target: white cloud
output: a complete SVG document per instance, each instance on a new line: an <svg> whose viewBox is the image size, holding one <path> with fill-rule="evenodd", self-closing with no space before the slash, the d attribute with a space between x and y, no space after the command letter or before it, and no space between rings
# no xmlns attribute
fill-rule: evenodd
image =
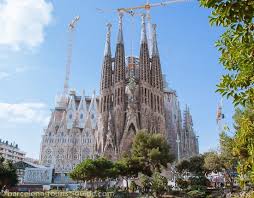
<svg viewBox="0 0 254 198"><path fill-rule="evenodd" d="M49 120L49 114L47 106L43 103L39 103L33 102L35 103L19 103L15 104L5 103L0 103L0 122L19 123L35 123L44 125L48 125L47 124Z"/></svg>
<svg viewBox="0 0 254 198"><path fill-rule="evenodd" d="M42 43L44 39L44 28L50 23L52 19L52 15L53 5L45 0L0 0L0 25L1 29L0 34L0 44L4 45L9 46L13 49L18 50L22 46L31 47L35 47Z"/></svg>
<svg viewBox="0 0 254 198"><path fill-rule="evenodd" d="M6 70L8 71L4 71L0 72L0 80L8 80L12 77L21 73L23 73L28 71L37 69L37 67L33 67L24 65L20 65L12 68L13 67L8 67L10 68L6 69L7 67L2 66L2 69L0 64L0 69Z"/></svg>
<svg viewBox="0 0 254 198"><path fill-rule="evenodd" d="M6 79L6 78L10 77L10 73L4 72L0 72L0 80Z"/></svg>
<svg viewBox="0 0 254 198"><path fill-rule="evenodd" d="M29 66L24 65L20 65L15 68L15 73L20 73L25 72L29 70L35 69L35 66L34 68Z"/></svg>

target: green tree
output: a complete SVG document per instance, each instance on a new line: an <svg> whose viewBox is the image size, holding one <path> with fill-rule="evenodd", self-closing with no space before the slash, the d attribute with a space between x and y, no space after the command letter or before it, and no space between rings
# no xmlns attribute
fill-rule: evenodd
<svg viewBox="0 0 254 198"><path fill-rule="evenodd" d="M127 191L128 189L128 182L129 178L134 177L138 177L138 173L143 171L144 169L138 158L133 157L130 155L123 155L119 160L115 162L114 166L116 171L116 175L119 177L121 177L126 180L127 186Z"/></svg>
<svg viewBox="0 0 254 198"><path fill-rule="evenodd" d="M70 174L70 176L73 180L77 181L81 181L86 182L84 181L89 181L93 184L95 180L97 176L96 175L96 171L97 171L95 166L94 165L94 160L90 159L87 159L83 161L74 168ZM95 185L91 185L93 186Z"/></svg>
<svg viewBox="0 0 254 198"><path fill-rule="evenodd" d="M18 177L16 173L16 170L11 161L5 160L4 158L0 157L0 188L1 190L3 186L10 187L16 185L18 182Z"/></svg>
<svg viewBox="0 0 254 198"><path fill-rule="evenodd" d="M141 184L142 192L144 193L148 193L151 187L151 181L150 177L144 174L140 174L139 179Z"/></svg>
<svg viewBox="0 0 254 198"><path fill-rule="evenodd" d="M131 153L132 157L139 159L140 163L142 164L143 170L142 172L150 176L154 171L158 171L160 172L162 167L166 168L168 163L172 162L174 159L173 155L170 152L170 148L165 139L159 134L149 133L146 131L141 131L139 132L138 132L134 139L132 146Z"/></svg>
<svg viewBox="0 0 254 198"><path fill-rule="evenodd" d="M127 190L128 188L128 179L133 178L137 178L139 173L142 173L150 177L154 171L161 171L162 167L166 168L168 163L172 162L174 158L170 153L170 149L165 139L161 135L148 133L147 131L141 131L135 136L131 151L128 155L124 155L119 159L115 163L102 157L100 157L94 160L90 159L85 160L76 166L72 172L71 171L70 176L73 180L80 181L89 181L93 183L97 180L105 180L109 178L116 178L120 177L127 181Z"/></svg>
<svg viewBox="0 0 254 198"><path fill-rule="evenodd" d="M184 176L188 173L190 173L194 175L205 175L208 171L204 166L204 156L202 155L197 155L199 156L194 156L190 158L187 160L183 160L179 162L176 166L176 168L177 172L181 174L185 174Z"/></svg>
<svg viewBox="0 0 254 198"><path fill-rule="evenodd" d="M190 183L187 179L179 178L177 178L176 181L177 186L181 189L184 190L186 190L188 187Z"/></svg>
<svg viewBox="0 0 254 198"><path fill-rule="evenodd" d="M231 190L233 190L233 186L235 179L236 175L234 174L236 171L237 162L237 158L233 155L234 139L234 137L231 137L227 135L226 131L223 131L220 135L220 160L222 167L223 173L224 171L224 176L226 180L226 182L230 184L231 188Z"/></svg>
<svg viewBox="0 0 254 198"><path fill-rule="evenodd" d="M106 159L107 158L100 157L94 160L93 159L93 164L96 168L95 174L97 179L104 180L108 178L113 178L117 177L116 172L114 165L115 164L111 161Z"/></svg>
<svg viewBox="0 0 254 198"><path fill-rule="evenodd" d="M156 197L161 197L161 195L165 193L168 189L167 183L168 184L166 177L162 176L161 176L159 172L155 172L155 174L154 172L152 176L151 187L152 191L155 193Z"/></svg>
<svg viewBox="0 0 254 198"><path fill-rule="evenodd" d="M93 189L94 187L94 182L100 180L106 181L104 179L117 177L117 171L114 166L114 163L102 157L99 157L99 158L92 160L94 159L87 159L82 162L76 166L72 172L71 171L70 176L73 180L80 181L90 181L92 184Z"/></svg>
<svg viewBox="0 0 254 198"><path fill-rule="evenodd" d="M236 132L233 141L233 155L237 158L238 162L237 171L239 175L239 181L241 185L241 186L245 186L246 184L250 182L254 185L254 105L247 105L246 107L241 109L237 108L234 118L235 122L235 126Z"/></svg>
<svg viewBox="0 0 254 198"><path fill-rule="evenodd" d="M181 179L179 179L177 180L177 184L180 184L182 186L186 186L188 183L188 188L190 187L191 189L196 190L203 190L207 186L209 182L206 176L209 171L205 168L204 163L205 163L203 154L198 156L194 156L187 160L184 160L180 162L176 165L176 170L179 174Z"/></svg>
<svg viewBox="0 0 254 198"><path fill-rule="evenodd" d="M221 172L223 168L223 166L221 158L219 154L215 151L212 151L204 153L204 165L205 169L209 172Z"/></svg>
<svg viewBox="0 0 254 198"><path fill-rule="evenodd" d="M237 172L239 176L238 179L241 186L244 187L248 183L254 183L254 106L247 104L246 107L238 108L235 113L234 118L234 123L235 133L231 136L227 135L226 131L223 131L220 135L220 146L221 152L220 157L220 161L225 172L225 176L232 188L235 178L232 173Z"/></svg>
<svg viewBox="0 0 254 198"><path fill-rule="evenodd" d="M137 190L137 183L136 185L135 181L131 181L130 185L130 189L133 193L134 192Z"/></svg>
<svg viewBox="0 0 254 198"><path fill-rule="evenodd" d="M208 171L204 166L204 155L200 155L198 156L194 156L189 159L190 164L189 169L189 170L192 174L199 175L206 175Z"/></svg>
<svg viewBox="0 0 254 198"><path fill-rule="evenodd" d="M123 156L118 160L115 162L115 166L117 170L118 168L119 175L125 177L123 176L132 177L137 177L139 172L142 172L144 168L143 169L143 165L140 161L139 158L137 158L133 156L129 155L124 155L126 156Z"/></svg>
<svg viewBox="0 0 254 198"><path fill-rule="evenodd" d="M190 164L188 160L185 159L181 161L176 165L176 169L178 173L182 176L187 176L189 172L189 168Z"/></svg>
<svg viewBox="0 0 254 198"><path fill-rule="evenodd" d="M233 190L234 177L235 167L235 162L237 162L233 160L236 158L232 156L232 149L230 152L221 149L221 152L219 153L212 151L205 153L204 154L204 166L208 173L213 172L220 172L223 174L226 181L226 183L230 184L231 190ZM230 137L228 137L224 134L221 134L221 136L223 135L223 137L228 139ZM227 144L228 147L229 145L227 141L227 143L223 141L223 144ZM222 148L226 149L225 146ZM221 141L222 143L222 138Z"/></svg>
<svg viewBox="0 0 254 198"><path fill-rule="evenodd" d="M212 13L210 17L210 24L224 27L225 31L221 36L220 40L215 43L221 53L220 62L228 72L227 74L223 75L221 81L218 85L218 91L224 96L231 97L236 105L240 104L244 105L248 104L254 104L254 30L253 18L254 16L254 5L253 1L247 0L223 0L200 0L201 6L211 9Z"/></svg>
<svg viewBox="0 0 254 198"><path fill-rule="evenodd" d="M217 91L226 96L232 98L235 105L241 105L247 108L237 109L236 111L235 120L236 132L232 138L231 145L227 145L231 150L232 155L236 157L238 165L237 170L241 186L245 186L246 183L250 182L254 183L254 168L253 163L254 149L253 136L254 126L253 119L254 97L254 19L254 5L253 1L247 0L246 1L240 0L223 0L200 0L201 5L207 8L212 9L212 13L210 17L210 22L212 25L223 26L225 30L220 39L216 44L216 45L221 53L220 61L228 72L227 74L223 75ZM230 164L232 157L229 161Z"/></svg>
<svg viewBox="0 0 254 198"><path fill-rule="evenodd" d="M221 163L223 164L224 168L228 169L232 171L234 171L234 169L236 162L236 157L234 156L232 151L234 146L234 137L229 137L231 136L227 135L226 131L224 131L220 133L220 155Z"/></svg>

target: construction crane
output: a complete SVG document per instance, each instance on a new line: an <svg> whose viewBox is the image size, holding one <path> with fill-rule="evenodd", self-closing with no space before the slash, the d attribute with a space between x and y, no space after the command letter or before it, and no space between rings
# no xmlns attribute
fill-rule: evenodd
<svg viewBox="0 0 254 198"><path fill-rule="evenodd" d="M177 3L181 2L185 2L188 0L168 0L170 1L166 1L157 3L150 3L148 0L145 5L137 6L135 7L121 8L118 9L118 12L123 12L127 13L131 15L135 15L135 10L139 10L142 9L148 11L150 11L152 7L156 7L167 6L169 4Z"/></svg>
<svg viewBox="0 0 254 198"><path fill-rule="evenodd" d="M225 127L223 123L223 118L224 120L225 116L223 112L223 97L217 107L216 116L216 121L218 128L219 133L220 133L224 130L224 126Z"/></svg>
<svg viewBox="0 0 254 198"><path fill-rule="evenodd" d="M70 68L72 60L73 40L74 42L74 32L76 28L76 26L80 18L80 16L77 16L69 23L68 28L68 41L67 54L66 71L65 79L64 84L64 95L66 96L68 94L69 88L70 69Z"/></svg>
<svg viewBox="0 0 254 198"><path fill-rule="evenodd" d="M151 55L152 45L152 39L151 17L150 12L151 8L156 7L163 7L168 5L171 4L177 3L191 1L189 0L170 0L162 2L156 3L150 3L149 0L147 0L146 3L146 4L138 6L122 8L107 10L97 8L98 11L101 12L110 12L114 11L120 13L126 13L133 17L133 16L140 15L140 13L135 12L138 10L145 10L146 14L146 18L148 23L148 42L150 47L149 49Z"/></svg>
<svg viewBox="0 0 254 198"><path fill-rule="evenodd" d="M146 2L146 4L138 6L124 8L120 8L108 10L104 10L104 9L97 8L97 10L101 12L114 11L125 13L127 13L133 16L135 15L135 11L138 10L143 10L141 9L148 11L153 7L166 6L169 4L184 2L189 1L187 0L170 0L166 1L157 3L149 3L149 1Z"/></svg>

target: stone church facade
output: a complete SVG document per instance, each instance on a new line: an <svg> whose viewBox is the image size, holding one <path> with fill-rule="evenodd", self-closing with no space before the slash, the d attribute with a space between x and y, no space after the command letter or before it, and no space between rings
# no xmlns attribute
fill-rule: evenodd
<svg viewBox="0 0 254 198"><path fill-rule="evenodd" d="M182 113L180 108L180 104L177 97L176 91L170 89L166 86L164 89L164 105L165 109L166 129L166 137L167 141L171 147L172 154L175 154L177 160L178 159L188 158L199 153L199 148L198 137L195 132L193 127L192 116L189 109L187 105L182 115Z"/></svg>
<svg viewBox="0 0 254 198"><path fill-rule="evenodd" d="M159 55L156 38L156 26L153 24L153 46L151 56L149 52L148 42L146 32L145 16L142 17L142 24L140 48L140 53L139 57L129 57L127 63L125 61L125 49L123 35L122 14L119 15L118 35L117 39L115 56L112 58L110 38L111 32L111 25L108 26L102 71L100 94L100 99L99 110L101 117L99 121L99 126L102 135L96 146L98 152L113 158L118 156L123 152L129 150L133 138L140 129L147 129L149 132L154 133L158 132L164 134L166 133L165 122L164 102L163 81Z"/></svg>
<svg viewBox="0 0 254 198"><path fill-rule="evenodd" d="M42 138L40 154L40 162L42 165L54 168L54 183L69 183L70 181L68 174L75 166L85 159L92 158L95 154L95 131L97 127L97 106L98 101L96 98L95 94L91 97L87 97L84 93L81 97L76 95L75 91L70 91L69 96L61 96L56 103L56 107L52 111L51 117L48 125L44 132Z"/></svg>
<svg viewBox="0 0 254 198"><path fill-rule="evenodd" d="M198 154L198 139L193 128L192 117L187 106L184 112L182 120L182 114L176 92L168 87L162 72L159 52L157 42L156 25L152 25L152 43L149 44L146 31L146 26L145 17L142 15L141 32L141 37L138 57L130 56L126 58L124 41L123 36L123 24L122 19L123 15L119 14L119 19L117 40L114 56L111 51L111 24L107 25L106 41L103 62L101 71L100 90L99 96L94 95L90 97L84 95L78 96L73 90L68 94L60 97L52 113L50 121L42 136L40 160L42 165L53 166L60 179L66 177L76 164L87 158L91 158L95 155L101 155L106 156L112 159L116 159L124 152L129 151L133 138L138 131L145 128L149 133L161 133L166 139L170 145L172 153L179 159L186 158Z"/></svg>
<svg viewBox="0 0 254 198"><path fill-rule="evenodd" d="M125 49L123 37L123 32L122 15L119 14L118 34L115 53L112 57L111 48L111 25L107 25L106 43L104 53L104 58L102 67L100 93L99 100L99 111L100 117L98 121L98 131L100 134L96 144L96 150L101 154L109 157L116 158L121 154L129 150L134 136L139 130L144 129L151 133L160 133L165 136L171 147L172 152L179 158L188 157L192 155L198 154L198 140L193 129L192 119L189 110L184 111L184 123L182 120L182 115L176 93L168 88L162 74L159 52L157 42L156 25L152 25L152 42L149 46L146 30L145 16L142 16L141 33L141 37L138 57L129 56L125 62Z"/></svg>

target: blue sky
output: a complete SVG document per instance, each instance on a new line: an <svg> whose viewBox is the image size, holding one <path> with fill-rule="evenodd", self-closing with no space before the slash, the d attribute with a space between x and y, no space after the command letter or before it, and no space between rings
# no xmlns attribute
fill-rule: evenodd
<svg viewBox="0 0 254 198"><path fill-rule="evenodd" d="M46 125L50 111L54 106L55 95L63 90L63 86L67 48L67 25L77 14L81 17L75 35L75 43L73 53L73 62L71 66L71 74L70 85L80 93L84 88L87 94L91 94L94 89L98 91L105 39L106 23L112 22L112 48L114 52L117 30L117 15L113 12L99 13L96 8L110 9L144 4L145 0L128 1L124 0L119 1L113 0L60 0L1 0L0 5L0 24L2 28L0 35L0 139L15 141L30 157L39 158L41 136ZM221 97L215 93L216 85L224 71L218 60L220 55L214 46L214 42L218 39L223 29L210 26L208 22L210 11L200 7L197 1L189 1L185 3L172 4L166 7L152 9L152 22L157 24L158 42L163 72L167 77L170 87L176 90L182 107L188 104L193 115L194 127L199 136L201 152L218 148L218 132L215 119L217 105ZM131 39L134 45L134 54L138 56L140 33L140 17L135 17L133 25L129 16L124 16L124 37L126 54L130 55ZM225 122L230 125L232 124L233 107L230 101L224 100L224 112L226 116ZM159 1L151 0L152 4Z"/></svg>

